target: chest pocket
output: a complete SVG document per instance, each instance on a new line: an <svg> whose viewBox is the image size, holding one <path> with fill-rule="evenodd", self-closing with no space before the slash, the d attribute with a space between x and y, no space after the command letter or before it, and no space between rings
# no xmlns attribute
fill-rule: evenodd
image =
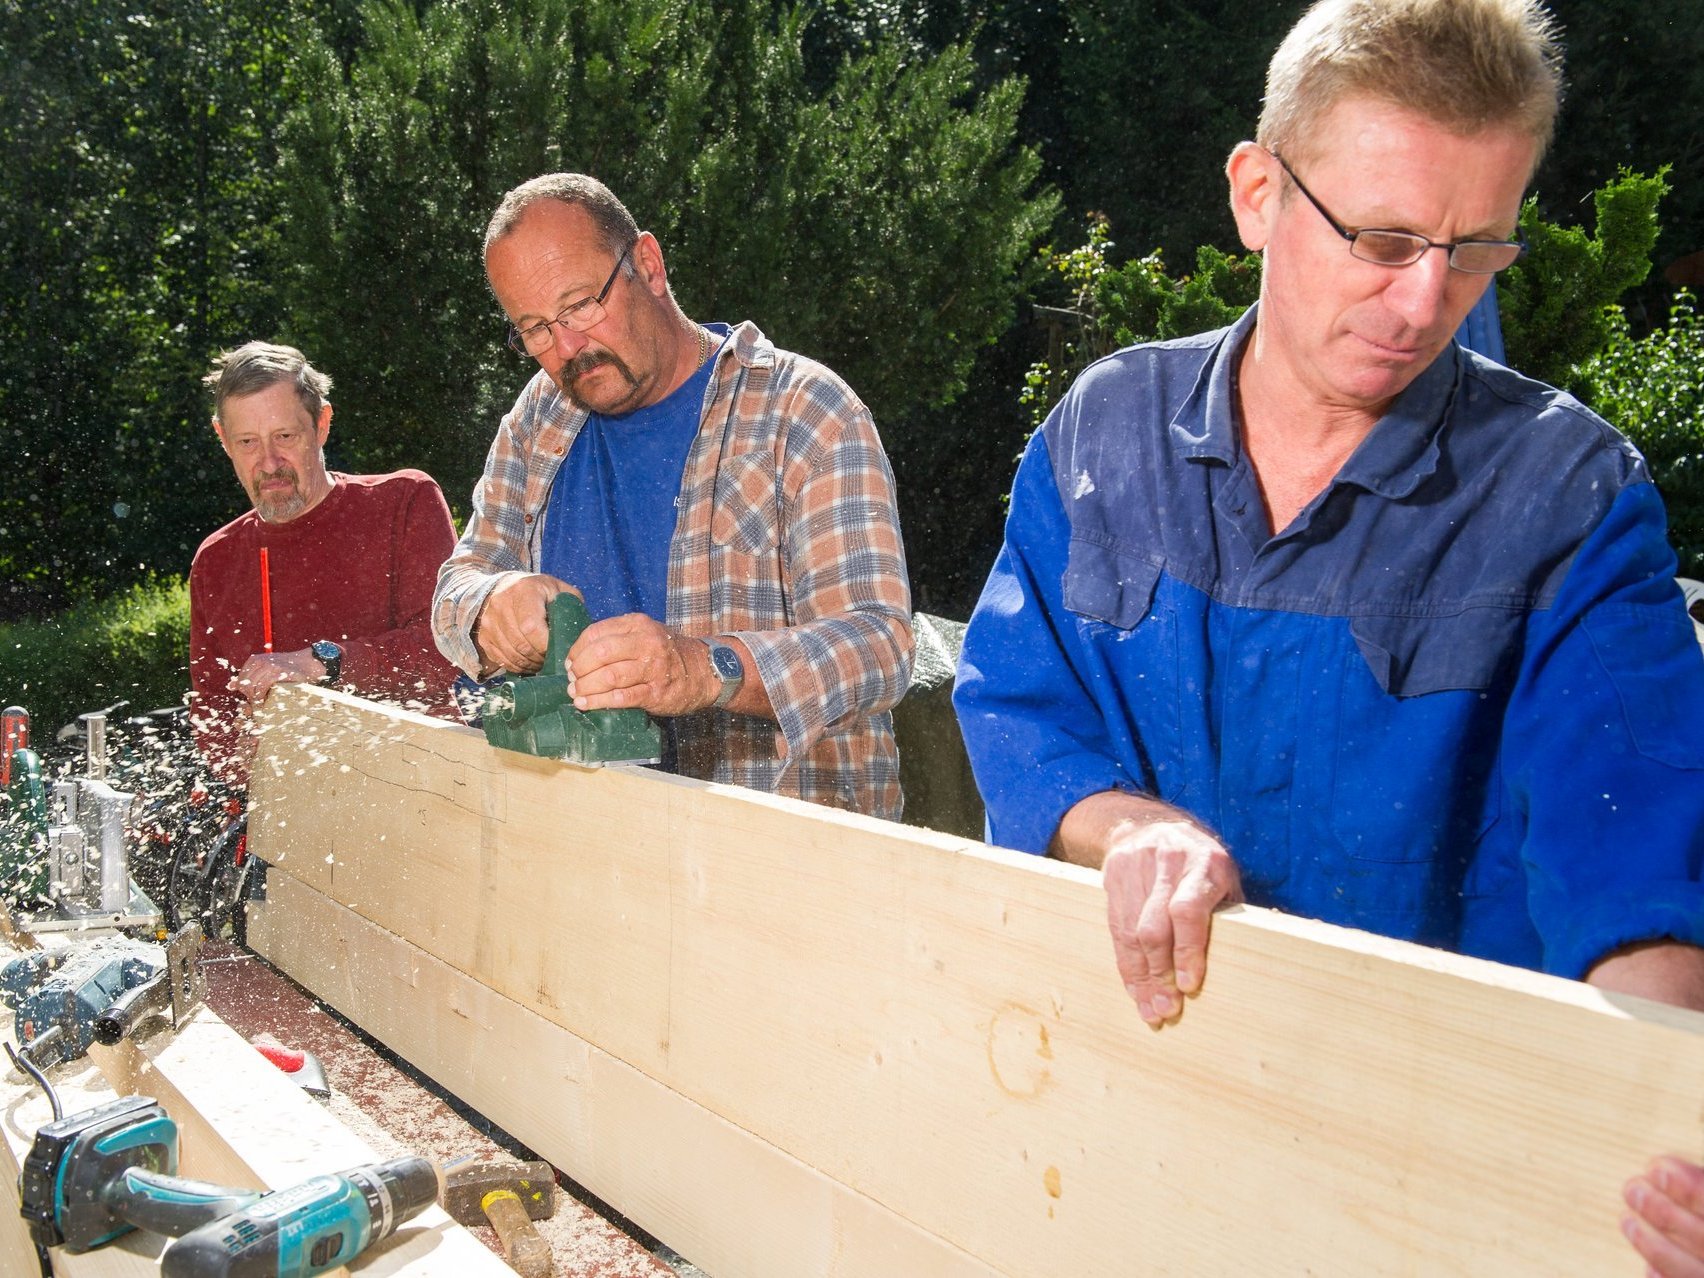
<svg viewBox="0 0 1704 1278"><path fill-rule="evenodd" d="M1422 696L1443 691L1479 691L1490 687L1518 658L1518 641L1524 613L1506 608L1480 607L1449 616L1423 618L1380 616L1352 618L1349 629L1374 680L1386 694L1400 698Z"/></svg>
<svg viewBox="0 0 1704 1278"><path fill-rule="evenodd" d="M1123 630L1132 630L1149 614L1160 573L1159 567L1141 559L1122 555L1108 546L1083 540L1073 540L1070 545L1067 564L1062 583L1062 598L1066 608L1082 617Z"/></svg>
<svg viewBox="0 0 1704 1278"><path fill-rule="evenodd" d="M1192 803L1191 780L1195 772L1184 759L1178 613L1158 566L1092 541L1072 540L1061 585L1063 604L1075 617L1079 640L1080 675L1105 714L1105 726L1119 763L1149 791L1170 802L1188 807Z"/></svg>
<svg viewBox="0 0 1704 1278"><path fill-rule="evenodd" d="M1629 735L1642 755L1673 768L1704 770L1704 747L1692 709L1697 700L1684 691L1698 687L1698 649L1690 619L1678 609L1640 604L1600 605L1585 616L1584 628L1619 699ZM1628 660L1629 653L1640 654L1637 661Z"/></svg>
<svg viewBox="0 0 1704 1278"><path fill-rule="evenodd" d="M781 497L774 458L770 453L753 451L725 459L717 471L711 528L712 538L717 544L743 554L757 555L775 549L781 520Z"/></svg>
<svg viewBox="0 0 1704 1278"><path fill-rule="evenodd" d="M1364 617L1352 619L1348 627L1359 655L1345 653L1334 758L1332 817L1335 836L1349 857L1388 863L1430 863L1434 872L1455 877L1459 888L1478 844L1500 815L1500 728L1512 674L1518 662L1524 614L1509 608L1475 608L1447 617ZM1429 894L1435 887L1416 880L1415 891Z"/></svg>

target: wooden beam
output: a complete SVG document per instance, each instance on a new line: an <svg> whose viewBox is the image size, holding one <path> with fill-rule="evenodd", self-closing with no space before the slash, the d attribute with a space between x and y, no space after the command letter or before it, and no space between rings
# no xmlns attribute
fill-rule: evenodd
<svg viewBox="0 0 1704 1278"><path fill-rule="evenodd" d="M507 1131L527 1133L527 1145L711 1274L877 1274L985 1278L994 1271L529 1010L287 875L269 877L266 900L250 907L249 940L260 954Z"/></svg>
<svg viewBox="0 0 1704 1278"><path fill-rule="evenodd" d="M1200 1274L1240 1270L1372 1274L1638 1274L1641 1266L1618 1232L1620 1182L1658 1151L1704 1156L1704 1018L1569 983L1254 909L1218 916L1207 989L1176 1026L1156 1035L1141 1024L1114 974L1097 875L967 842L752 793L622 768L586 770L491 750L478 733L316 689L276 689L251 790L250 845L280 870L690 1101L1000 1272ZM579 1083L541 1054L503 1043L500 1067L540 1110L569 1105ZM423 996L410 1012L441 1029L465 1012ZM444 1068L428 1044L421 1068ZM724 1273L762 1272L732 1259Z"/></svg>

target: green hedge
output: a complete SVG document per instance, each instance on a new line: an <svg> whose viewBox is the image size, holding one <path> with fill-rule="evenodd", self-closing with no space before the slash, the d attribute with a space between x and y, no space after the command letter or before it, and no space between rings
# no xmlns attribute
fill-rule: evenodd
<svg viewBox="0 0 1704 1278"><path fill-rule="evenodd" d="M150 578L108 598L86 602L54 616L0 626L0 702L22 705L32 713L35 743L46 746L55 730L81 713L128 699L132 713L180 703L188 687L187 663L189 599L184 579Z"/></svg>
<svg viewBox="0 0 1704 1278"><path fill-rule="evenodd" d="M1682 290L1672 303L1668 326L1635 340L1618 309L1608 316L1612 335L1608 346L1580 367L1584 396L1593 408L1629 436L1643 454L1668 509L1670 532L1683 576L1704 577L1704 326L1691 293Z"/></svg>

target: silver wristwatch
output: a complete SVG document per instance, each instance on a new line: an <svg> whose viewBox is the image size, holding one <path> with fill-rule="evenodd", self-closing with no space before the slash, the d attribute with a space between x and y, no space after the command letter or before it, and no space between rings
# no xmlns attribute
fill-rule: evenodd
<svg viewBox="0 0 1704 1278"><path fill-rule="evenodd" d="M737 650L728 644L716 639L705 640L709 649L712 668L722 684L714 706L718 709L726 708L743 684L745 675L744 664Z"/></svg>

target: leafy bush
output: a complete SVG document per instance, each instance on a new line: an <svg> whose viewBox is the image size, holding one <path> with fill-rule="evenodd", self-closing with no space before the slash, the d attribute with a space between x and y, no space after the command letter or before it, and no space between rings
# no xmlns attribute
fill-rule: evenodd
<svg viewBox="0 0 1704 1278"><path fill-rule="evenodd" d="M1509 365L1531 377L1568 390L1579 390L1577 366L1607 346L1612 338L1612 310L1620 296L1646 279L1658 233L1657 208L1668 187L1666 166L1651 177L1625 171L1594 194L1596 234L1543 220L1535 199L1525 201L1519 231L1530 247L1525 259L1498 276L1499 308Z"/></svg>
<svg viewBox="0 0 1704 1278"><path fill-rule="evenodd" d="M1704 578L1704 330L1693 295L1682 290L1672 302L1668 326L1633 340L1626 319L1617 308L1609 317L1610 344L1580 369L1583 393L1594 409L1627 434L1643 453L1669 510L1670 534L1684 575Z"/></svg>
<svg viewBox="0 0 1704 1278"><path fill-rule="evenodd" d="M188 689L187 665L189 602L186 580L153 576L107 598L85 601L56 616L0 626L0 699L7 705L20 704L32 712L36 741L45 743L51 733L80 714L127 699L133 713L179 703Z"/></svg>
<svg viewBox="0 0 1704 1278"><path fill-rule="evenodd" d="M802 47L814 7L696 0L481 0L419 6L399 0L363 4L366 42L352 69L321 45L306 48L301 62L310 89L279 132L288 208L279 241L293 268L281 277L297 342L337 379L338 420L360 423L355 459L364 469L416 464L433 473L457 505L474 486L491 432L535 367L502 348L503 318L485 283L481 252L484 222L509 186L540 173L572 168L604 179L663 244L675 293L687 313L703 320L754 319L778 344L825 361L869 404L890 446L908 431L914 414L962 394L978 353L1011 325L1034 247L1051 224L1059 199L1033 186L1041 161L1015 138L1024 82L1011 76L980 88L965 44L924 56L887 42L845 58L823 85L812 86ZM959 426L966 445L979 434L973 420Z"/></svg>
<svg viewBox="0 0 1704 1278"><path fill-rule="evenodd" d="M1086 244L1063 253L1042 250L1049 273L1059 275L1071 291L1067 307L1036 308L1052 326L1048 354L1029 368L1019 397L1037 426L1087 365L1119 348L1140 342L1166 340L1222 327L1234 322L1259 297L1261 261L1258 255L1231 256L1207 244L1196 249L1196 272L1174 277L1167 274L1159 250L1112 269L1106 261L1113 244L1106 218L1091 215Z"/></svg>

